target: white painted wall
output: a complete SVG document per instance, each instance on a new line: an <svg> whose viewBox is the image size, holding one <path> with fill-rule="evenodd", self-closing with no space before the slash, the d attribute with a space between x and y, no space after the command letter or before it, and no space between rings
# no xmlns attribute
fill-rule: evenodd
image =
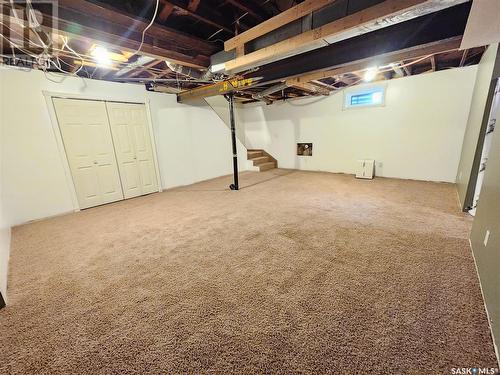
<svg viewBox="0 0 500 375"><path fill-rule="evenodd" d="M384 107L363 108L343 110L343 92L328 97L297 100L269 105L247 105L241 110L244 126L246 148L264 149L277 159L280 167L354 174L356 159L374 159L383 165L377 168L377 175L396 178L454 182L460 157L461 147L468 115L477 68L473 66L460 69L455 69L391 80L387 82L386 103ZM296 157L296 142L313 142L313 157Z"/></svg>
<svg viewBox="0 0 500 375"><path fill-rule="evenodd" d="M70 77L50 76L51 81L40 71L25 71L3 68L2 73L3 109L0 115L4 123L4 163L3 190L6 220L9 225L15 225L29 221L72 211L71 191L65 178L63 163L57 145L43 91L55 92L121 101L143 102L149 100L163 189L193 183L198 181L232 173L232 155L229 129L211 108L205 102L193 105L177 104L175 95L147 92L142 85L124 84ZM240 151L245 149L239 144Z"/></svg>
<svg viewBox="0 0 500 375"><path fill-rule="evenodd" d="M0 116L0 291L4 299L7 300L7 274L9 257L10 243L10 225L8 224L4 214L4 201L3 186L5 182L4 173L4 163L3 152L5 143L4 142L4 137L3 133L4 129L4 124L2 120L2 116ZM2 71L0 69L0 113L4 113L5 109L3 99L3 92L2 88L4 84Z"/></svg>

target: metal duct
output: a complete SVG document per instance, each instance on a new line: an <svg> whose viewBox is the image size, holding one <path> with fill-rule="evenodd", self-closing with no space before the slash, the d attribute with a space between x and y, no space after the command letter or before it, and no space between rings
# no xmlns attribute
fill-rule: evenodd
<svg viewBox="0 0 500 375"><path fill-rule="evenodd" d="M203 72L200 71L192 68L181 65L167 61L166 62L167 66L174 72L193 78L201 80L207 81L211 79L213 75L209 68L208 70L207 70Z"/></svg>
<svg viewBox="0 0 500 375"><path fill-rule="evenodd" d="M285 83L279 83L266 89L258 93L252 95L252 98L258 100L264 101L268 104L272 103L270 100L265 98L265 96L269 95L276 92L284 89L288 87Z"/></svg>
<svg viewBox="0 0 500 375"><path fill-rule="evenodd" d="M146 64L155 60L156 59L148 56L139 56L139 58L134 62L128 65L117 72L115 74L116 77L119 77L129 72Z"/></svg>

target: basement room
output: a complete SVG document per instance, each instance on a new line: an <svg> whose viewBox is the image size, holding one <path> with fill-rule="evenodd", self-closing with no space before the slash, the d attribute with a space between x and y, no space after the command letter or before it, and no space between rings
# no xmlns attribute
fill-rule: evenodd
<svg viewBox="0 0 500 375"><path fill-rule="evenodd" d="M495 126L500 114L500 0L1 0L0 21L0 374L499 374L500 320L500 133Z"/></svg>

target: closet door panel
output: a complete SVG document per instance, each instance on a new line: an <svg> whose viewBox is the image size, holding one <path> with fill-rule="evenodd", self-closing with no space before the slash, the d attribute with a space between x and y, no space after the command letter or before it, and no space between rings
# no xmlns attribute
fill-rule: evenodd
<svg viewBox="0 0 500 375"><path fill-rule="evenodd" d="M104 102L83 100L54 98L53 101L68 161L71 171L80 208L86 208L123 199L123 194L114 151L108 119Z"/></svg>
<svg viewBox="0 0 500 375"><path fill-rule="evenodd" d="M153 151L149 132L145 106L141 104L134 104L107 102L107 107L116 151L122 177L124 188L125 196L128 197L127 191L133 186L133 196L150 193L158 191L156 173L153 156Z"/></svg>

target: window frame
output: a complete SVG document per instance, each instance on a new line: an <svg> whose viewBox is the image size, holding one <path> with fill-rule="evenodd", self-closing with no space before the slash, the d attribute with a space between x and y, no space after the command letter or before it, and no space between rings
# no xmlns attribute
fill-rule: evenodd
<svg viewBox="0 0 500 375"><path fill-rule="evenodd" d="M386 104L387 84L375 84L367 86L359 87L355 87L345 90L343 98L343 110L359 109L368 108L380 107L384 107ZM377 103L359 104L350 104L353 96L364 95L371 93L372 94L376 92L382 92L382 98L381 102Z"/></svg>

